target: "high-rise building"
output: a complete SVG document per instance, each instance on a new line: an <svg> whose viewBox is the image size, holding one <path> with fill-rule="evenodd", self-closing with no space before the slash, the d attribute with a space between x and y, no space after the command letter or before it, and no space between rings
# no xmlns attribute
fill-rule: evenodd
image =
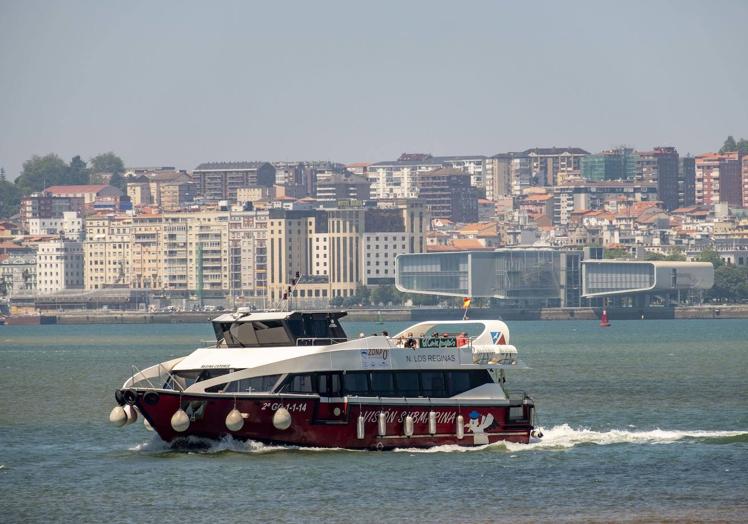
<svg viewBox="0 0 748 524"><path fill-rule="evenodd" d="M720 202L725 202L734 207L742 207L742 191L741 168L737 152L723 154L717 153L710 153L699 155L695 158L695 204L711 206Z"/></svg>
<svg viewBox="0 0 748 524"><path fill-rule="evenodd" d="M419 201L429 206L432 218L445 218L455 222L465 223L478 221L478 209L479 191L470 185L470 175L454 168L441 168L435 170L419 173L417 181L419 189Z"/></svg>
<svg viewBox="0 0 748 524"><path fill-rule="evenodd" d="M693 206L695 202L695 159L689 156L680 158L679 165L678 196L679 194L679 207Z"/></svg>
<svg viewBox="0 0 748 524"><path fill-rule="evenodd" d="M262 186L268 187L275 184L276 169L268 162L217 162L200 164L192 173L193 178L197 186L199 195L204 201L213 202L224 200L235 201L238 188Z"/></svg>
<svg viewBox="0 0 748 524"><path fill-rule="evenodd" d="M84 267L84 286L86 290L100 289L108 287L131 287L131 234L132 220L128 217L104 216L102 217L91 217L86 220L85 227L86 235L83 243Z"/></svg>
<svg viewBox="0 0 748 524"><path fill-rule="evenodd" d="M333 202L341 200L369 200L370 196L370 183L366 177L349 174L331 173L322 177L318 174L316 194L316 199L322 202L326 201Z"/></svg>
<svg viewBox="0 0 748 524"><path fill-rule="evenodd" d="M582 148L571 147L561 148L553 147L551 148L534 148L526 150L521 155L530 159L531 181L532 185L545 186L553 186L561 183L570 176L579 175L581 168L581 159L590 154Z"/></svg>
<svg viewBox="0 0 748 524"><path fill-rule="evenodd" d="M512 156L509 152L505 154L498 154L493 156L487 160L488 172L485 183L486 198L490 200L494 201L502 197L511 196L512 192L512 181L511 176Z"/></svg>
<svg viewBox="0 0 748 524"><path fill-rule="evenodd" d="M637 173L636 178L646 184L654 184L657 188L658 195L666 210L671 210L679 207L678 183L679 179L679 169L680 165L678 151L673 147L656 147L651 151L639 152L637 162Z"/></svg>
<svg viewBox="0 0 748 524"><path fill-rule="evenodd" d="M581 159L581 174L584 179L591 180L632 180L636 177L638 156L634 150L630 148L616 148L618 149L607 150L597 154L586 156Z"/></svg>

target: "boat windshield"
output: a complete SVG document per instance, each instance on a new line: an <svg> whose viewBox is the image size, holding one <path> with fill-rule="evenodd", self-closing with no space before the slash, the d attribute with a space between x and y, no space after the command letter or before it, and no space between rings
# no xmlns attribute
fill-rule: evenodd
<svg viewBox="0 0 748 524"><path fill-rule="evenodd" d="M346 335L338 320L338 316L326 314L310 313L294 313L284 318L270 319L239 319L235 321L213 322L218 347L264 347L298 345L327 345L347 340Z"/></svg>

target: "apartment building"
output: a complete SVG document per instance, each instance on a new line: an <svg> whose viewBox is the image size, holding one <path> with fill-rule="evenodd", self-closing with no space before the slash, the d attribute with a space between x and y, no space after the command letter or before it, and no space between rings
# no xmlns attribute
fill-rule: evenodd
<svg viewBox="0 0 748 524"><path fill-rule="evenodd" d="M429 205L432 218L445 218L455 222L465 223L477 221L479 217L478 212L478 203L479 193L477 188L472 187L470 175L460 170L452 168L442 168L419 173L417 180L418 185L419 201Z"/></svg>
<svg viewBox="0 0 748 524"><path fill-rule="evenodd" d="M726 202L732 207L742 207L742 186L741 168L738 153L708 153L696 156L695 161L695 204L711 206L720 202Z"/></svg>
<svg viewBox="0 0 748 524"><path fill-rule="evenodd" d="M230 260L230 291L234 296L239 295L247 297L259 297L266 296L268 263L267 246L269 212L265 210L253 210L229 213L228 232Z"/></svg>
<svg viewBox="0 0 748 524"><path fill-rule="evenodd" d="M597 182L576 180L578 181L569 181L553 188L553 225L564 226L569 225L573 213L583 211L602 209L607 200L619 198L626 202L649 202L658 200L657 187L653 184L648 184L631 181L601 181Z"/></svg>
<svg viewBox="0 0 748 524"><path fill-rule="evenodd" d="M83 221L78 212L74 211L64 211L61 216L57 217L39 218L31 218L27 219L27 228L28 234L33 236L37 235L42 236L47 235L56 236L60 236L65 239L76 241L82 240L83 236Z"/></svg>
<svg viewBox="0 0 748 524"><path fill-rule="evenodd" d="M309 303L321 303L336 297L353 296L360 285L374 285L394 282L394 258L399 254L410 252L423 252L425 248L425 235L430 220L426 207L420 203L401 203L389 208L369 208L359 207L306 210L292 210L274 209L270 211L268 235L268 248L270 267L268 282L268 296L272 303L279 303L293 288L292 300L304 299ZM294 282L298 277L301 281L294 288Z"/></svg>
<svg viewBox="0 0 748 524"><path fill-rule="evenodd" d="M85 226L85 239L83 243L84 267L84 286L86 290L101 289L111 287L131 287L131 233L132 221L129 217L121 216L108 216L87 218Z"/></svg>
<svg viewBox="0 0 748 524"><path fill-rule="evenodd" d="M590 153L581 148L573 147L560 148L556 147L549 148L534 148L523 151L520 155L529 158L532 185L543 186L553 186L562 183L571 176L578 176L581 171L581 160Z"/></svg>
<svg viewBox="0 0 748 524"><path fill-rule="evenodd" d="M84 289L83 246L81 242L60 239L37 243L36 269L37 281L37 293L42 294L50 294L72 289Z"/></svg>
<svg viewBox="0 0 748 524"><path fill-rule="evenodd" d="M276 169L272 164L265 162L215 162L200 164L192 173L192 177L197 187L197 194L204 202L216 202L222 200L234 201L237 196L237 188L262 186L269 187L275 184Z"/></svg>
<svg viewBox="0 0 748 524"><path fill-rule="evenodd" d="M637 159L637 170L636 179L646 184L656 185L659 198L663 203L664 208L669 211L679 207L679 183L680 175L679 171L681 164L677 150L673 147L657 147L650 151L639 152Z"/></svg>
<svg viewBox="0 0 748 524"><path fill-rule="evenodd" d="M370 196L370 183L368 179L362 176L348 174L332 173L324 177L319 175L317 181L316 200L320 202L335 202L341 200L369 200Z"/></svg>

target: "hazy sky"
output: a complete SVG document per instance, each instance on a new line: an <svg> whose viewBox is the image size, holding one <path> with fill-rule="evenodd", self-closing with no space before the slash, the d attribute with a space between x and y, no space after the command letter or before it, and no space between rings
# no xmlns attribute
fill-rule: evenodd
<svg viewBox="0 0 748 524"><path fill-rule="evenodd" d="M205 161L326 159L346 162L389 160L405 151L441 154L492 154L536 146L573 145L595 151L622 143L643 149L656 145L676 145L682 154L717 149L727 135L748 136L748 1L545 2L516 0L501 2L321 1L317 2L60 1L0 0L0 163L13 179L30 155L56 152L68 161L76 153L86 158L112 149L130 165L174 165L188 170Z"/></svg>

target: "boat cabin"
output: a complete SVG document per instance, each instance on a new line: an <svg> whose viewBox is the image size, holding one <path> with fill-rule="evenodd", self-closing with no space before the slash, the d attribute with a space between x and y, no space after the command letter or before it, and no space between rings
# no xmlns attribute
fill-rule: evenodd
<svg viewBox="0 0 748 524"><path fill-rule="evenodd" d="M337 312L324 311L314 312L244 312L240 310L236 313L221 315L212 321L217 347L267 347L328 345L346 341L347 336L338 320L347 314L341 311Z"/></svg>

